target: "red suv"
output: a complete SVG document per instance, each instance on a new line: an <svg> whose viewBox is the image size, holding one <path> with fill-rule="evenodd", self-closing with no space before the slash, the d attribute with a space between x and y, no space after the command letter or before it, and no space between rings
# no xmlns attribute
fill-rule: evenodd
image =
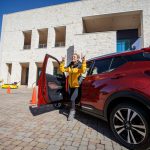
<svg viewBox="0 0 150 150"><path fill-rule="evenodd" d="M133 149L140 149L144 150L149 146L150 142L150 81L150 48L146 48L144 49L138 50L112 54L98 57L91 59L87 61L87 70L83 77L81 88L81 95L77 103L77 108L84 112L105 120L108 122L113 132L116 137L122 144L128 148ZM58 68L59 62L56 58L47 54L44 61L42 71L38 83L38 105L53 103L55 107L59 107L63 103L68 103L68 95L67 90L68 85L66 75L61 73L54 68L55 75L51 75L51 68L49 68L49 63L54 63Z"/></svg>

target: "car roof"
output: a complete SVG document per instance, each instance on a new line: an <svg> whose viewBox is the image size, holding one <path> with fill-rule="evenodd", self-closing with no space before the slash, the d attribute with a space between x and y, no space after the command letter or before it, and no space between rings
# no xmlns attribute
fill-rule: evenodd
<svg viewBox="0 0 150 150"><path fill-rule="evenodd" d="M89 59L88 60L88 61L92 61L97 60L109 58L113 57L122 56L130 55L145 51L146 51L150 52L150 48L142 48L144 49L136 50L130 50L123 52L117 53L119 52L113 53L112 53L104 55L99 56Z"/></svg>

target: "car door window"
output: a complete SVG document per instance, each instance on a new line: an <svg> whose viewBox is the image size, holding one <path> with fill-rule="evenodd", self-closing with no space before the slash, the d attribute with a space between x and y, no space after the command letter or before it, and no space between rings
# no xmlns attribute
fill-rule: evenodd
<svg viewBox="0 0 150 150"><path fill-rule="evenodd" d="M46 69L46 74L48 74L52 75L57 76L59 77L60 75L60 77L64 75L62 74L64 73L60 72L59 67L59 63L57 61L50 59L48 59Z"/></svg>
<svg viewBox="0 0 150 150"><path fill-rule="evenodd" d="M101 60L96 60L92 71L92 75L103 73L109 71L110 66L112 59L113 58L109 58Z"/></svg>
<svg viewBox="0 0 150 150"><path fill-rule="evenodd" d="M62 100L63 100L64 95L63 97L63 95L65 92L65 75L61 72L59 70L59 62L56 60L50 57L47 60L46 66L45 73L47 88L48 91L47 91L49 99L49 102L56 102Z"/></svg>
<svg viewBox="0 0 150 150"><path fill-rule="evenodd" d="M109 71L111 71L121 66L127 62L124 58L119 56L120 57L114 57L111 64Z"/></svg>
<svg viewBox="0 0 150 150"><path fill-rule="evenodd" d="M90 74L92 67L92 66L94 62L95 61L91 61L87 62L87 67L85 73L82 74L82 75L84 78Z"/></svg>

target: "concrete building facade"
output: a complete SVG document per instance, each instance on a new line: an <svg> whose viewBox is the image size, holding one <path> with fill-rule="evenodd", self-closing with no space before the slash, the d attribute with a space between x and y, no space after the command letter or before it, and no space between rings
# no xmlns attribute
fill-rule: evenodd
<svg viewBox="0 0 150 150"><path fill-rule="evenodd" d="M44 57L46 53L52 55L60 60L62 56L67 56L67 63L69 63L71 55L75 52L86 54L87 59L93 57L115 52L118 52L131 49L136 49L150 46L150 0L85 0L84 1L80 1L58 5L41 8L25 11L4 15L3 18L1 40L0 67L0 76L4 81L4 83L21 82L21 85L28 85L30 88L37 80ZM52 73L56 70L58 66L53 61L49 67Z"/></svg>

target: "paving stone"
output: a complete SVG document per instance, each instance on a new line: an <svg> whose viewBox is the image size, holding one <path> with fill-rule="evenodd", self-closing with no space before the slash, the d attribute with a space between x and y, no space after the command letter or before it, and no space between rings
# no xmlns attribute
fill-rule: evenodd
<svg viewBox="0 0 150 150"><path fill-rule="evenodd" d="M20 150L24 148L20 146L19 146L16 147L12 150Z"/></svg>
<svg viewBox="0 0 150 150"><path fill-rule="evenodd" d="M79 147L80 143L81 142L74 142L73 141L72 146Z"/></svg>
<svg viewBox="0 0 150 150"><path fill-rule="evenodd" d="M11 145L5 146L4 145L4 149L9 150L11 150L15 148L17 146L12 144ZM1 147L0 149L1 150Z"/></svg>
<svg viewBox="0 0 150 150"><path fill-rule="evenodd" d="M38 144L38 142L33 141L29 143L29 145L34 147L34 146Z"/></svg>
<svg viewBox="0 0 150 150"><path fill-rule="evenodd" d="M23 141L18 145L24 147L25 147L29 145L29 143L24 141Z"/></svg>
<svg viewBox="0 0 150 150"><path fill-rule="evenodd" d="M43 149L46 149L49 145L45 143L39 143L35 146Z"/></svg>
<svg viewBox="0 0 150 150"><path fill-rule="evenodd" d="M24 138L23 141L28 142L30 142L34 140L31 138Z"/></svg>
<svg viewBox="0 0 150 150"><path fill-rule="evenodd" d="M60 148L60 146L55 145L51 145L49 146L48 146L47 150L59 150Z"/></svg>
<svg viewBox="0 0 150 150"><path fill-rule="evenodd" d="M23 150L32 150L34 148L31 146L27 146L22 149Z"/></svg>
<svg viewBox="0 0 150 150"><path fill-rule="evenodd" d="M87 146L81 145L80 145L78 149L81 150L87 150L88 149Z"/></svg>
<svg viewBox="0 0 150 150"><path fill-rule="evenodd" d="M79 144L87 146L88 145L88 141L81 141L81 143Z"/></svg>
<svg viewBox="0 0 150 150"><path fill-rule="evenodd" d="M12 137L17 140L21 140L24 139L24 136L21 136L20 135Z"/></svg>
<svg viewBox="0 0 150 150"><path fill-rule="evenodd" d="M47 143L48 144L49 143L49 139L40 138L36 141L43 143Z"/></svg>
<svg viewBox="0 0 150 150"><path fill-rule="evenodd" d="M33 147L32 150L44 150L41 148L37 147Z"/></svg>
<svg viewBox="0 0 150 150"><path fill-rule="evenodd" d="M96 148L96 146L92 144L89 144L88 147L89 150L95 150Z"/></svg>
<svg viewBox="0 0 150 150"><path fill-rule="evenodd" d="M67 141L63 143L65 144L63 145L66 145L71 146L72 142L73 141Z"/></svg>
<svg viewBox="0 0 150 150"><path fill-rule="evenodd" d="M115 150L113 149L117 150L116 149L109 145L105 145L105 150Z"/></svg>
<svg viewBox="0 0 150 150"><path fill-rule="evenodd" d="M96 144L96 148L98 149L102 149L102 150L106 147L104 145L100 144Z"/></svg>
<svg viewBox="0 0 150 150"><path fill-rule="evenodd" d="M67 145L66 150L77 150L77 147L72 146L68 146Z"/></svg>
<svg viewBox="0 0 150 150"><path fill-rule="evenodd" d="M86 137L82 138L82 141L89 141L89 138L84 138Z"/></svg>
<svg viewBox="0 0 150 150"><path fill-rule="evenodd" d="M23 142L20 140L16 140L12 143L15 145L18 145Z"/></svg>
<svg viewBox="0 0 150 150"><path fill-rule="evenodd" d="M5 146L11 145L9 144L13 142L11 141L7 141L2 144Z"/></svg>
<svg viewBox="0 0 150 150"><path fill-rule="evenodd" d="M63 142L58 141L55 143L56 144L54 145L61 146L65 143Z"/></svg>
<svg viewBox="0 0 150 150"><path fill-rule="evenodd" d="M4 146L0 145L0 150L4 150Z"/></svg>

